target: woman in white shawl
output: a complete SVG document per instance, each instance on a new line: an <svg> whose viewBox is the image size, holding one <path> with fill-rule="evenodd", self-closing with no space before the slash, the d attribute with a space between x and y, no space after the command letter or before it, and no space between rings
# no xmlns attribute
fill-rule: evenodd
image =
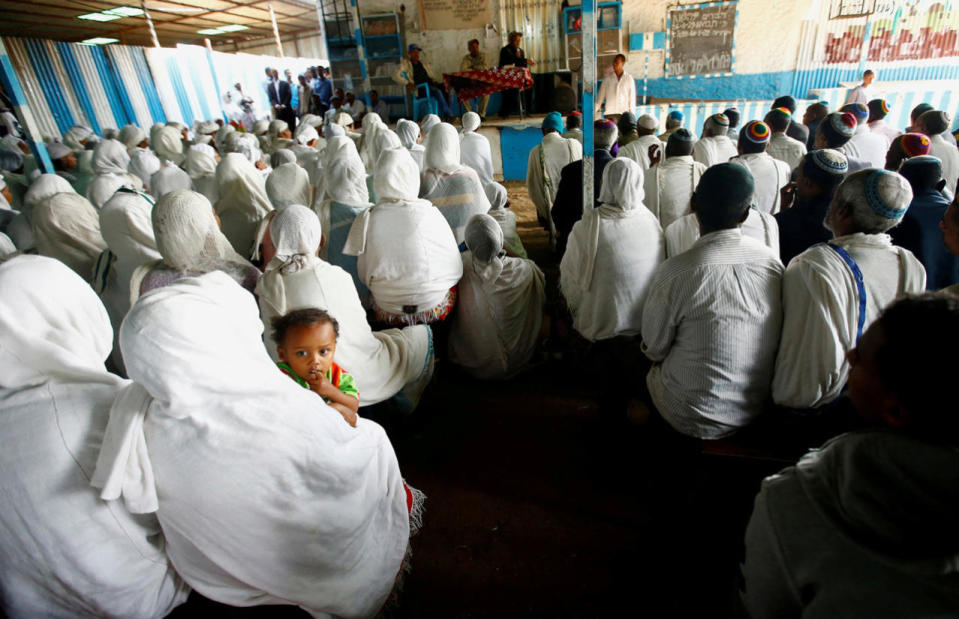
<svg viewBox="0 0 959 619"><path fill-rule="evenodd" d="M356 256L348 255L343 252L353 223L358 215L371 207L367 185L367 176L353 141L344 135L332 139L327 147L331 154L328 164L325 198L316 210L326 235L325 244L321 254L327 261L343 269L352 277L360 298L367 305L370 293L359 277Z"/></svg>
<svg viewBox="0 0 959 619"><path fill-rule="evenodd" d="M39 201L32 210L31 224L38 254L58 259L72 269L87 282L93 281L95 263L106 246L101 234L98 214L89 201L77 194L71 189L58 193ZM49 175L42 175L40 180Z"/></svg>
<svg viewBox="0 0 959 619"><path fill-rule="evenodd" d="M470 111L463 115L462 120L463 131L460 136L461 162L475 171L483 185L493 182L493 171L491 150L489 140L484 136L475 132L481 125L481 118L477 113Z"/></svg>
<svg viewBox="0 0 959 619"><path fill-rule="evenodd" d="M215 210L220 218L223 232L238 253L244 256L252 255L254 241L257 229L262 219L273 207L266 193L264 179L254 166L240 153L230 153L225 155L218 165L216 175L220 197L215 206Z"/></svg>
<svg viewBox="0 0 959 619"><path fill-rule="evenodd" d="M269 141L265 148L261 148L265 152L270 153L282 148L289 148L297 143L292 138L292 132L287 122L280 120L272 120L268 126L268 133Z"/></svg>
<svg viewBox="0 0 959 619"><path fill-rule="evenodd" d="M114 341L108 316L91 288L58 261L38 256L17 256L0 265L0 416L5 427L0 439L0 500L0 590L0 614L11 617L163 617L185 600L190 590L176 574L164 552L162 534L155 517L131 516L118 501L102 501L90 483L113 401L126 382L103 368Z"/></svg>
<svg viewBox="0 0 959 619"><path fill-rule="evenodd" d="M92 128L80 125L74 125L63 134L63 143L76 153L86 149L86 142L92 138L96 138Z"/></svg>
<svg viewBox="0 0 959 619"><path fill-rule="evenodd" d="M296 163L285 163L273 169L266 181L265 187L267 195L274 208L279 208L293 204L310 204L311 188L307 172Z"/></svg>
<svg viewBox="0 0 959 619"><path fill-rule="evenodd" d="M192 180L194 190L202 194L214 205L219 198L219 192L215 174L219 157L213 147L205 144L191 146L187 152L185 162L185 170Z"/></svg>
<svg viewBox="0 0 959 619"><path fill-rule="evenodd" d="M450 360L475 377L485 379L508 378L522 370L535 353L542 322L545 297L545 281L543 273L531 260L506 257L503 248L503 234L499 225L490 215L480 214L472 217L466 228L466 244L469 251L463 254L463 276L459 283L457 309L451 327L449 344Z"/></svg>
<svg viewBox="0 0 959 619"><path fill-rule="evenodd" d="M135 148L147 146L147 138L143 130L134 124L126 124L119 132L117 140L124 144L127 148L128 152L132 152Z"/></svg>
<svg viewBox="0 0 959 619"><path fill-rule="evenodd" d="M131 303L150 290L168 285L177 280L217 270L223 271L251 293L261 273L243 257L235 252L227 239L220 231L217 220L211 205L200 193L184 190L179 190L166 195L156 203L151 214L155 241L162 260L140 265L134 272L130 282Z"/></svg>
<svg viewBox="0 0 959 619"><path fill-rule="evenodd" d="M491 216L501 227L504 238L504 246L507 252L515 257L528 258L527 252L517 231L515 214L508 208L509 204L507 189L498 183L492 182L483 187L490 203L490 209L487 214Z"/></svg>
<svg viewBox="0 0 959 619"><path fill-rule="evenodd" d="M359 148L359 153L362 161L368 173L373 173L376 162L376 154L374 151L374 144L376 136L382 131L389 129L378 116L371 115L366 125L363 130L362 139ZM333 136L327 135L328 140ZM344 130L343 135L346 135Z"/></svg>
<svg viewBox="0 0 959 619"><path fill-rule="evenodd" d="M171 162L175 165L180 165L185 158L183 145L182 134L174 126L166 126L161 128L157 131L151 144L152 148L162 163Z"/></svg>
<svg viewBox="0 0 959 619"><path fill-rule="evenodd" d="M295 309L315 307L327 310L339 323L340 331L337 347L337 363L353 375L361 395L360 404L366 406L381 402L397 395L404 409L408 411L415 407L432 374L432 339L430 327L423 325L372 332L350 276L341 269L326 262L316 256L321 237L320 223L314 212L302 205L292 205L277 213L270 225L270 233L276 252L258 283L256 291L265 328L268 352L276 359L276 345L270 333L271 319Z"/></svg>
<svg viewBox="0 0 959 619"><path fill-rule="evenodd" d="M371 290L373 308L378 321L391 325L429 324L446 318L454 305L456 297L455 286L462 274L462 264L456 242L448 225L438 210L427 200L417 199L418 178L416 165L406 149L401 148L384 152L379 157L375 180L378 204L358 215L350 230L344 253L358 256L358 270L361 281Z"/></svg>
<svg viewBox="0 0 959 619"><path fill-rule="evenodd" d="M36 242L32 228L32 215L36 206L43 201L59 193L76 193L71 184L62 177L56 174L41 174L29 186L24 193L19 212L13 218L7 226L7 232L19 250L26 252L36 249Z"/></svg>
<svg viewBox="0 0 959 619"><path fill-rule="evenodd" d="M426 140L431 130L442 122L439 116L435 114L428 114L420 121L421 133L424 140Z"/></svg>
<svg viewBox="0 0 959 619"><path fill-rule="evenodd" d="M410 120L404 119L400 119L396 125L395 132L400 139L401 143L410 153L422 172L424 161L425 147L419 143L420 132L420 128L418 124Z"/></svg>
<svg viewBox="0 0 959 619"><path fill-rule="evenodd" d="M423 174L420 189L420 197L429 200L443 215L453 230L457 243L462 243L466 224L473 215L488 212L489 202L477 173L472 169L460 163L460 145L459 138L454 127L446 123L441 123L432 129L427 139Z"/></svg>
<svg viewBox="0 0 959 619"><path fill-rule="evenodd" d="M601 188L599 208L588 208L582 219L574 225L560 267L560 287L570 309L575 330L590 342L639 333L646 291L658 266L665 258L665 244L658 219L643 205L643 169L631 159L617 158L609 163L604 171Z"/></svg>
<svg viewBox="0 0 959 619"><path fill-rule="evenodd" d="M151 189L150 184L153 174L157 172L161 166L160 160L153 151L147 148L135 148L130 153L130 162L127 169L133 174L140 178L144 186L144 190L149 192Z"/></svg>
<svg viewBox="0 0 959 619"><path fill-rule="evenodd" d="M128 172L130 157L123 144L115 140L103 140L95 147L92 162L93 169L96 175L88 188L86 196L95 207L99 208L108 200L118 188L124 186L139 190L143 189L144 185L139 177Z"/></svg>
<svg viewBox="0 0 959 619"><path fill-rule="evenodd" d="M106 500L122 496L132 513L156 513L167 541L166 552L184 580L209 599L236 606L295 604L317 617L373 617L391 592L409 546L411 520L408 504L416 501L406 490L390 441L381 426L360 417L354 429L315 393L302 387L278 370L260 340L263 329L255 300L221 272L182 280L143 297L131 310L121 328L121 346L133 385L121 393L114 404L93 482Z"/></svg>
<svg viewBox="0 0 959 619"><path fill-rule="evenodd" d="M154 201L145 193L124 189L118 191L99 212L100 231L109 249L101 254L96 265L93 286L103 302L117 337L120 325L131 305L130 284L134 271L142 265L163 259L156 246L151 218ZM117 341L112 358L116 367L122 371L123 366Z"/></svg>

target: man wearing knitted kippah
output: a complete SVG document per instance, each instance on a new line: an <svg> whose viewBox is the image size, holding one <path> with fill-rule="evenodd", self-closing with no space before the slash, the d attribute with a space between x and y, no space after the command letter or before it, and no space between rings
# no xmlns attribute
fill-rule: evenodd
<svg viewBox="0 0 959 619"><path fill-rule="evenodd" d="M561 135L563 128L563 119L559 112L551 112L544 118L541 128L543 135L542 142L531 149L528 159L526 185L531 200L535 206L539 222L546 230L551 230L550 211L558 189L563 168L571 162L582 158L582 144L578 140L565 138Z"/></svg>
<svg viewBox="0 0 959 619"><path fill-rule="evenodd" d="M804 124L796 121L797 104L795 98L786 94L775 99L770 109L784 108L789 111L791 117L791 121L785 132L790 137L805 144L809 140L810 129Z"/></svg>
<svg viewBox="0 0 959 619"><path fill-rule="evenodd" d="M830 113L820 124L816 134L815 149L827 148L839 150L847 157L848 172L852 173L869 167L868 163L860 159L850 156L845 150L846 145L855 133L857 122L855 116L850 113Z"/></svg>
<svg viewBox="0 0 959 619"><path fill-rule="evenodd" d="M766 114L764 121L769 127L772 133L766 151L770 156L786 163L790 170L794 169L799 163L806 151L806 144L788 136L786 132L792 121L792 113L786 108L775 108Z"/></svg>
<svg viewBox="0 0 959 619"><path fill-rule="evenodd" d="M888 103L885 99L874 99L868 102L869 115L867 123L871 131L885 136L890 143L897 137L903 133L888 125L885 120L890 110Z"/></svg>
<svg viewBox="0 0 959 619"><path fill-rule="evenodd" d="M840 111L853 114L856 118L857 123L855 133L844 148L844 152L849 156L855 159L860 159L868 163L869 167L883 168L885 161L885 156L889 146L889 140L883 135L872 131L867 123L870 116L870 110L866 105L859 103L845 105Z"/></svg>
<svg viewBox="0 0 959 619"><path fill-rule="evenodd" d="M887 153L886 158L885 169L892 171L898 171L902 163L909 158L929 154L931 143L930 139L926 135L919 133L906 133L899 136L893 140Z"/></svg>
<svg viewBox="0 0 959 619"><path fill-rule="evenodd" d="M946 186L951 195L955 196L959 177L959 151L954 143L947 139L945 135L949 130L952 124L952 119L948 113L938 110L929 110L921 115L918 120L919 130L930 138L930 147L929 154L940 159L942 163L942 171Z"/></svg>
<svg viewBox="0 0 959 619"><path fill-rule="evenodd" d="M662 147L662 143L655 135L660 123L652 115L644 114L638 119L634 128L635 138L625 146L621 145L618 156L630 158L637 163L645 170L649 169L651 165L650 156L650 148L654 146L658 149ZM620 119L621 123L626 114L625 113Z"/></svg>
<svg viewBox="0 0 959 619"><path fill-rule="evenodd" d="M762 121L751 121L744 126L738 137L738 149L739 155L732 160L746 166L752 174L755 182L754 207L763 213L774 214L780 211L780 190L790 182L790 167L783 161L773 158L766 152L772 133L771 128Z"/></svg>
<svg viewBox="0 0 959 619"><path fill-rule="evenodd" d="M706 170L706 166L693 160L692 153L696 139L687 129L679 128L672 132L665 147L665 158L655 158L651 167L646 173L644 181L645 195L644 202L646 206L659 220L664 230L675 220L689 213L692 195L701 177Z"/></svg>
<svg viewBox="0 0 959 619"><path fill-rule="evenodd" d="M779 225L780 257L786 266L793 258L814 245L828 241L833 235L823 224L826 214L838 187L845 177L848 166L847 159L841 152L831 149L818 149L806 154L796 171L796 181L783 191L782 210L774 217Z"/></svg>
<svg viewBox="0 0 959 619"><path fill-rule="evenodd" d="M736 148L727 135L730 120L723 114L714 114L705 121L702 138L695 144L693 156L695 160L709 167L721 163L726 163L733 157L737 155Z"/></svg>
<svg viewBox="0 0 959 619"><path fill-rule="evenodd" d="M925 288L926 276L923 266L911 252L893 245L887 232L901 221L913 197L909 182L898 173L876 169L866 169L848 176L840 186L826 214L825 225L834 233L831 242L812 247L792 260L786 270L783 285L784 321L772 387L773 400L779 405L793 409L817 409L833 403L842 392L849 374L846 352L854 348L861 335L889 303L905 294L921 293Z"/></svg>

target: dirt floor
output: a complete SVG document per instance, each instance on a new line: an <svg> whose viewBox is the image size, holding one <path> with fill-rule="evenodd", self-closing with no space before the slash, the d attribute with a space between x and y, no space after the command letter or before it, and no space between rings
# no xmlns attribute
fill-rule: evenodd
<svg viewBox="0 0 959 619"><path fill-rule="evenodd" d="M398 604L388 616L405 618L602 617L737 617L738 564L744 530L760 480L783 465L700 454L698 442L686 441L649 420L640 401L645 385L642 371L627 380L637 399L630 406L629 418L599 414L600 384L580 355L548 354L535 368L507 382L483 382L467 378L443 361L419 409L406 419L374 417L388 429L406 481L429 495L423 529L413 542L412 569ZM558 268L522 182L507 182L509 195L527 251L546 273L553 296ZM207 608L196 600L178 616L250 616L246 611ZM260 608L258 615L296 614Z"/></svg>

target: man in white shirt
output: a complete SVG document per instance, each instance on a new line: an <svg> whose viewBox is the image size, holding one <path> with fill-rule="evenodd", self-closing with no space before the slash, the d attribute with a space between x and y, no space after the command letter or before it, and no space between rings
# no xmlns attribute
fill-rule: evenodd
<svg viewBox="0 0 959 619"><path fill-rule="evenodd" d="M775 214L780 211L780 190L790 182L791 169L786 163L770 156L766 151L772 132L770 127L762 121L751 121L745 125L739 135L738 144L739 157L732 159L746 166L752 174L755 182L754 203L755 208L764 213Z"/></svg>
<svg viewBox="0 0 959 619"><path fill-rule="evenodd" d="M615 57L612 67L612 71L604 78L595 102L595 111L598 116L602 106L605 101L605 117L616 123L622 113L633 110L636 104L635 82L632 76L624 70L626 59L625 55L619 54Z"/></svg>
<svg viewBox="0 0 959 619"><path fill-rule="evenodd" d="M716 114L709 117L704 124L703 137L695 144L693 154L694 159L708 167L718 164L727 162L733 157L737 155L736 147L728 137L729 119L723 114Z"/></svg>
<svg viewBox="0 0 959 619"><path fill-rule="evenodd" d="M841 394L850 373L846 354L885 307L904 294L920 293L925 289L926 275L922 264L907 250L893 245L887 231L900 222L912 199L912 191L907 180L897 173L879 169L866 169L850 175L840 186L827 212L825 223L834 235L831 242L811 247L790 261L783 280L783 328L772 387L773 400L779 405L794 409L814 409L830 404Z"/></svg>
<svg viewBox="0 0 959 619"><path fill-rule="evenodd" d="M582 159L582 144L576 140L562 137L563 125L562 116L557 112L552 112L545 117L541 126L543 137L542 143L531 150L528 159L526 185L530 198L536 207L538 221L548 230L552 229L550 213L560 181L563 167L572 162Z"/></svg>
<svg viewBox="0 0 959 619"><path fill-rule="evenodd" d="M770 156L786 163L790 170L796 169L806 152L806 144L788 136L786 132L792 121L792 113L786 108L775 108L766 114L764 121L769 127L772 132L766 151Z"/></svg>
<svg viewBox="0 0 959 619"><path fill-rule="evenodd" d="M689 250L662 263L649 289L642 319L643 351L654 364L646 378L652 402L665 420L677 431L699 439L718 439L733 433L761 413L767 399L781 323L781 293L782 263L767 247L743 235L739 228L748 216L754 187L750 172L737 163L721 163L704 172L693 198L693 210L699 220L702 236Z"/></svg>
<svg viewBox="0 0 959 619"><path fill-rule="evenodd" d="M868 124L870 113L867 105L858 103L844 105L840 111L851 113L856 117L857 124L855 133L844 149L847 155L866 162L870 167L883 168L890 143L886 136L872 131Z"/></svg>
<svg viewBox="0 0 959 619"><path fill-rule="evenodd" d="M670 135L674 132L682 127L684 120L684 116L682 112L678 110L673 110L668 113L666 119L666 131L658 136L661 141L665 143L667 142Z"/></svg>
<svg viewBox="0 0 959 619"><path fill-rule="evenodd" d="M930 137L930 144L929 155L939 158L942 163L942 175L948 189L952 196L956 196L957 184L959 177L959 152L955 144L945 139L944 135L949 129L951 125L951 119L947 113L939 110L931 110L922 114L919 118L918 123L921 132Z"/></svg>
<svg viewBox="0 0 959 619"><path fill-rule="evenodd" d="M577 111L571 111L566 118L566 131L561 136L568 139L577 139L582 145L583 141L582 120L582 113Z"/></svg>
<svg viewBox="0 0 959 619"><path fill-rule="evenodd" d="M629 158L639 164L644 170L648 170L651 164L649 152L651 146L661 147L662 143L655 134L659 126L658 122L652 115L644 114L638 120L636 126L636 138L620 149L618 156Z"/></svg>
<svg viewBox="0 0 959 619"><path fill-rule="evenodd" d="M659 220L664 230L674 221L690 212L692 196L701 177L707 168L704 164L694 161L691 155L696 138L686 129L681 128L671 133L665 148L665 158L661 160L660 155L654 155L651 166L645 176L645 205Z"/></svg>
<svg viewBox="0 0 959 619"><path fill-rule="evenodd" d="M849 91L845 104L854 103L861 103L865 105L873 98L871 86L875 76L874 72L870 70L866 70L863 74L862 79L862 84Z"/></svg>
<svg viewBox="0 0 959 619"><path fill-rule="evenodd" d="M356 98L354 93L351 90L346 93L346 102L343 108L355 119L361 119L366 111L366 107L364 101Z"/></svg>

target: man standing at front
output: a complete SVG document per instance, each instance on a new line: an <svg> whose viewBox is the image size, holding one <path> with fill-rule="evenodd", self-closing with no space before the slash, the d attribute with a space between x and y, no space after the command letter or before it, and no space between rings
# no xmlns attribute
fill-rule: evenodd
<svg viewBox="0 0 959 619"><path fill-rule="evenodd" d="M612 72L605 77L596 100L595 109L597 116L600 112L601 106L605 101L605 112L604 116L614 122L618 122L620 115L626 112L632 112L636 104L635 83L633 77L624 70L626 59L625 55L619 54L615 57L612 67Z"/></svg>
<svg viewBox="0 0 959 619"><path fill-rule="evenodd" d="M295 127L296 119L295 112L292 106L292 92L290 83L284 80L280 79L278 71L273 69L273 80L268 89L269 100L274 111L275 118L286 122L291 132Z"/></svg>
<svg viewBox="0 0 959 619"><path fill-rule="evenodd" d="M701 236L690 249L663 262L649 287L642 317L643 352L654 364L647 376L647 385L653 402L660 415L677 431L699 439L719 439L736 431L762 412L768 398L782 319L781 284L784 267L774 253L763 244L742 234L740 227L750 212L754 185L750 170L738 163L719 163L705 171L693 195L692 206L700 227Z"/></svg>
<svg viewBox="0 0 959 619"><path fill-rule="evenodd" d="M485 70L491 67L487 61L486 54L480 51L479 39L471 39L468 44L468 49L469 53L462 58L460 68L460 72ZM482 120L485 120L488 102L489 102L489 95L482 95L478 113ZM471 99L463 102L468 111L473 111Z"/></svg>

